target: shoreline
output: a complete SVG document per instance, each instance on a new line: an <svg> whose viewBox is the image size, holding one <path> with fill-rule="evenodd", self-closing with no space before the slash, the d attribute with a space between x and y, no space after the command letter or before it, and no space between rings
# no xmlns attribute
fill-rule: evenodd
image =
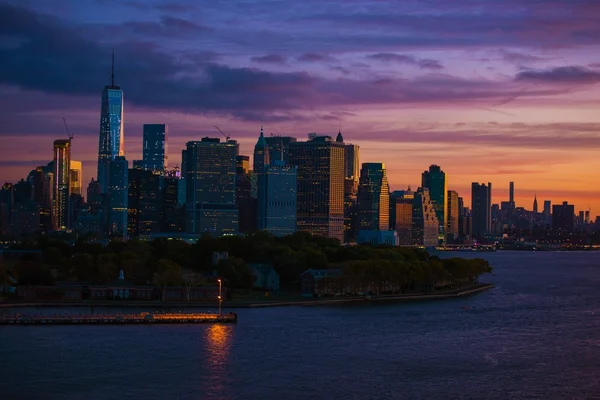
<svg viewBox="0 0 600 400"><path fill-rule="evenodd" d="M305 299L274 301L225 301L221 304L223 309L276 307L299 306L341 305L355 303L394 302L403 302L433 300L439 300L462 297L478 293L493 288L495 284L489 283L483 283L458 289L428 294L412 294L384 295L365 297L349 297L345 298L327 297ZM198 303L190 303L186 302L176 303L151 302L147 301L107 301L81 302L54 301L56 302L28 302L0 303L0 309L5 309L27 307L60 308L77 307L117 307L126 308L130 307L151 308L216 308L217 304L210 304L206 302Z"/></svg>

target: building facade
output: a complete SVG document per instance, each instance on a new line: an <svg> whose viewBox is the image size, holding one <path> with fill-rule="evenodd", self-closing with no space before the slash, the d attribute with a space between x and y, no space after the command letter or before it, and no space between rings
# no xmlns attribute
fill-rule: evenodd
<svg viewBox="0 0 600 400"><path fill-rule="evenodd" d="M452 243L458 239L459 235L459 218L460 214L459 205L459 197L457 192L452 190L448 190L447 195L447 211L446 238L447 242Z"/></svg>
<svg viewBox="0 0 600 400"><path fill-rule="evenodd" d="M68 139L64 140L54 140L54 169L53 174L54 178L53 187L53 211L52 216L53 226L53 230L65 230L69 228L69 222L68 218L69 214L70 184L70 164L71 140Z"/></svg>
<svg viewBox="0 0 600 400"><path fill-rule="evenodd" d="M110 184L108 188L107 199L108 208L107 206L108 218L107 229L110 236L127 238L128 218L128 162L125 157L118 156L109 162L109 180Z"/></svg>
<svg viewBox="0 0 600 400"><path fill-rule="evenodd" d="M409 186L408 190L401 190L395 191L390 194L390 229L395 230L398 236L399 245L412 245L413 243L412 237L413 225L413 211L414 193Z"/></svg>
<svg viewBox="0 0 600 400"><path fill-rule="evenodd" d="M439 243L439 223L434 205L429 195L429 188L418 188L418 190L414 192L412 220L413 220L412 240L414 245L429 247L430 246L437 246Z"/></svg>
<svg viewBox="0 0 600 400"><path fill-rule="evenodd" d="M283 236L290 235L296 232L297 192L297 166L286 165L284 161L276 160L266 167L264 172L265 190L266 195L264 221L264 225L257 226L259 230L265 230L271 233L275 236Z"/></svg>
<svg viewBox="0 0 600 400"><path fill-rule="evenodd" d="M70 181L70 194L79 195L83 195L83 179L82 162L80 161L70 160L69 183Z"/></svg>
<svg viewBox="0 0 600 400"><path fill-rule="evenodd" d="M447 176L438 165L431 165L428 171L424 171L422 174L422 188L429 188L429 194L436 213L436 216L440 225L439 232L440 241L443 242L445 238L448 208L447 199Z"/></svg>
<svg viewBox="0 0 600 400"><path fill-rule="evenodd" d="M358 216L357 203L358 189L360 174L359 170L360 166L359 159L359 145L345 144L345 174L344 197L344 212L345 242L351 242L355 240L358 232ZM337 136L343 140L340 132Z"/></svg>
<svg viewBox="0 0 600 400"><path fill-rule="evenodd" d="M143 169L145 169L163 174L168 165L168 128L166 124L143 124L143 148L142 152L143 158Z"/></svg>
<svg viewBox="0 0 600 400"><path fill-rule="evenodd" d="M472 224L472 237L482 236L491 232L491 203L492 205L491 194L492 186L489 182L487 186L473 181L472 186L472 204L471 208Z"/></svg>
<svg viewBox="0 0 600 400"><path fill-rule="evenodd" d="M238 232L238 211L236 203L236 157L238 153L238 143L231 139L221 143L220 138L210 138L206 137L199 141L193 141L187 142L185 151L186 217L186 232L191 233L208 233L212 235L219 236L226 234L233 234Z"/></svg>
<svg viewBox="0 0 600 400"><path fill-rule="evenodd" d="M560 234L568 234L574 231L575 213L575 205L570 205L565 200L562 204L558 205L552 205L552 229L556 232Z"/></svg>
<svg viewBox="0 0 600 400"><path fill-rule="evenodd" d="M161 177L158 171L149 170L138 168L133 168L128 171L128 233L129 237L138 237L141 239L149 239L152 234L160 231L161 201Z"/></svg>
<svg viewBox="0 0 600 400"><path fill-rule="evenodd" d="M359 231L366 230L389 230L389 213L390 209L389 202L389 186L384 163L363 163L361 168L357 199L357 214Z"/></svg>
<svg viewBox="0 0 600 400"><path fill-rule="evenodd" d="M290 164L298 167L297 184L297 230L309 232L315 235L337 239L343 242L344 236L344 191L345 169L345 147L343 143L337 143L329 136L316 136L306 142L290 143Z"/></svg>

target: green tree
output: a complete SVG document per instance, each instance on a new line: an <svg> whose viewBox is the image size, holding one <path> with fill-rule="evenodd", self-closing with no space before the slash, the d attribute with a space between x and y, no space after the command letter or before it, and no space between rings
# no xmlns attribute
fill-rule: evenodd
<svg viewBox="0 0 600 400"><path fill-rule="evenodd" d="M248 267L243 259L234 257L231 257L220 261L217 267L217 271L228 283L231 288L252 288L255 282L255 277L251 269Z"/></svg>
<svg viewBox="0 0 600 400"><path fill-rule="evenodd" d="M87 281L96 283L102 280L95 265L94 258L91 254L87 253L76 253L71 257L70 262L70 267L72 272L72 276L75 280L82 281Z"/></svg>
<svg viewBox="0 0 600 400"><path fill-rule="evenodd" d="M156 286L162 287L162 299L164 302L166 291L166 287L180 285L182 282L182 274L180 265L166 258L163 258L157 261L158 271L154 273L153 281Z"/></svg>
<svg viewBox="0 0 600 400"><path fill-rule="evenodd" d="M98 273L100 278L103 283L107 283L113 281L117 279L119 274L117 258L114 253L105 253L97 256L96 261L96 265Z"/></svg>

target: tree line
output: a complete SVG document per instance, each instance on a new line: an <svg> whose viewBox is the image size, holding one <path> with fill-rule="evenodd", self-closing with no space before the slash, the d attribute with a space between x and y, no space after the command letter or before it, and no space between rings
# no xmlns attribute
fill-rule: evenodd
<svg viewBox="0 0 600 400"><path fill-rule="evenodd" d="M374 247L365 245L347 246L341 245L338 240L325 238L301 232L285 237L275 237L265 232L259 232L244 236L213 237L206 235L193 244L178 240L159 239L151 241L130 240L126 241L113 240L106 245L80 240L72 244L50 238L42 238L32 245L23 244L19 247L41 249L43 256L43 265L30 261L18 262L11 271L19 280L20 284L51 284L55 281L75 281L97 283L115 282L121 269L127 281L137 284L152 284L160 286L181 285L185 284L182 272L190 272L204 278L206 284L214 284L214 276L223 277L232 288L248 288L253 286L254 278L250 264L271 264L279 275L282 288L298 289L301 274L308 269L342 269L345 275L359 279L403 281L416 288L420 283L447 280L467 282L483 273L491 272L491 268L485 259L470 260L455 258L440 260L423 249L400 247ZM228 252L228 258L213 265L213 252Z"/></svg>

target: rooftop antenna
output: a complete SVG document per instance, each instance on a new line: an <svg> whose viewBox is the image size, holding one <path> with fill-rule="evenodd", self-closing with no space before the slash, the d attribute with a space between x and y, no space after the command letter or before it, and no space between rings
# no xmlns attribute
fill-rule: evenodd
<svg viewBox="0 0 600 400"><path fill-rule="evenodd" d="M112 54L112 64L111 81L111 86L114 86L114 57L115 59L114 53L114 49L113 47Z"/></svg>

